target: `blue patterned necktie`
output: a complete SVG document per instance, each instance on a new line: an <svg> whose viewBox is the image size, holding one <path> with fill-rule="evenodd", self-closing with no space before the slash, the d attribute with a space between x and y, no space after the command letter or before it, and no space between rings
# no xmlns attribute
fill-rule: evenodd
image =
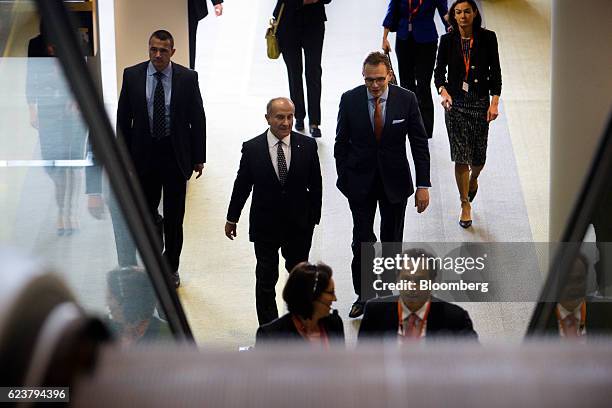
<svg viewBox="0 0 612 408"><path fill-rule="evenodd" d="M155 76L157 80L156 86L154 91L153 112L153 137L156 139L160 139L166 136L166 123L165 100L165 94L162 82L164 75L162 72L155 72Z"/></svg>

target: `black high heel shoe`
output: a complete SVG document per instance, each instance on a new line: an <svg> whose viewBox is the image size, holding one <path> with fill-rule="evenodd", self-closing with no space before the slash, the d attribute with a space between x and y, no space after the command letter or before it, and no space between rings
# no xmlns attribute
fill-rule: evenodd
<svg viewBox="0 0 612 408"><path fill-rule="evenodd" d="M461 220L460 218L459 223L459 224L462 228L466 229L472 226L472 221L471 219L467 220ZM468 204L469 206L469 201L465 200L462 200L461 204L463 208L463 204ZM470 209L471 211L471 208Z"/></svg>

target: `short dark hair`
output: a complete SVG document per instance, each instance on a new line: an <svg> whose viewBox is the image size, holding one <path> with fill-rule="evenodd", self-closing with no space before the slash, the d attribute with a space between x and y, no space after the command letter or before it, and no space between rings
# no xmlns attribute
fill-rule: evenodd
<svg viewBox="0 0 612 408"><path fill-rule="evenodd" d="M293 268L290 274L283 290L283 298L290 313L297 315L305 319L311 318L314 310L312 303L327 289L333 272L329 266L323 263L312 264L307 262L301 262Z"/></svg>
<svg viewBox="0 0 612 408"><path fill-rule="evenodd" d="M428 272L428 280L435 281L437 276L438 270L436 265L437 263L432 261L437 257L433 253L425 249L421 248L411 248L403 251L402 256L406 256L410 258L424 258L423 265L425 266L421 268ZM401 269L397 269L397 274L401 273ZM433 259L430 263L425 261L429 259Z"/></svg>
<svg viewBox="0 0 612 408"><path fill-rule="evenodd" d="M377 52L371 52L366 58L363 63L363 69L365 69L365 66L368 65L376 66L380 64L384 64L388 72L392 72L391 64L388 57L384 53L376 51Z"/></svg>
<svg viewBox="0 0 612 408"><path fill-rule="evenodd" d="M162 41L166 41L169 40L170 42L171 49L174 49L174 41L173 37L171 33L165 30L157 30L150 35L149 42L150 42L152 38L156 38Z"/></svg>
<svg viewBox="0 0 612 408"><path fill-rule="evenodd" d="M455 17L455 8L458 4L463 3L469 3L473 11L478 12L474 18L473 23L473 30L475 31L481 28L482 24L482 18L480 12L476 3L474 0L455 0L449 9L448 16L448 21L453 28L453 31L459 35L459 29L458 24Z"/></svg>
<svg viewBox="0 0 612 408"><path fill-rule="evenodd" d="M108 291L115 300L120 308L127 323L133 324L151 318L153 315L157 301L155 293L148 276L143 268L135 266L129 267L121 267L110 271L107 275L107 281Z"/></svg>

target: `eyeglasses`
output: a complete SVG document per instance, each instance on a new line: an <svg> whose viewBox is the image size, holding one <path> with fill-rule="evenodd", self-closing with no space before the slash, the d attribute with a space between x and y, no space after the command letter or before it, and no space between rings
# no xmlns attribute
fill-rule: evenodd
<svg viewBox="0 0 612 408"><path fill-rule="evenodd" d="M384 84L387 78L385 77L376 77L378 78L365 77L364 79L366 84L368 85L372 85L375 81L378 85Z"/></svg>

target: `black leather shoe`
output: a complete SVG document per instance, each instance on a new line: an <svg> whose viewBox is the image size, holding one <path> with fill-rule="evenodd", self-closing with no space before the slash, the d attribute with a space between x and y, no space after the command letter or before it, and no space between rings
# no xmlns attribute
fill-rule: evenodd
<svg viewBox="0 0 612 408"><path fill-rule="evenodd" d="M467 221L460 220L459 223L460 226L465 229L469 228L472 224L472 220L465 220Z"/></svg>
<svg viewBox="0 0 612 408"><path fill-rule="evenodd" d="M295 129L299 131L303 131L305 129L304 120L302 119L296 119L295 122Z"/></svg>
<svg viewBox="0 0 612 408"><path fill-rule="evenodd" d="M359 300L358 300L353 303L353 304L349 313L349 317L352 318L356 318L362 315L363 315L364 311L365 303Z"/></svg>
<svg viewBox="0 0 612 408"><path fill-rule="evenodd" d="M319 138L322 136L321 131L318 127L314 127L310 129L310 133L313 138Z"/></svg>
<svg viewBox="0 0 612 408"><path fill-rule="evenodd" d="M172 276L173 282L174 280L175 288L178 288L180 285L180 277L178 272L174 272Z"/></svg>

